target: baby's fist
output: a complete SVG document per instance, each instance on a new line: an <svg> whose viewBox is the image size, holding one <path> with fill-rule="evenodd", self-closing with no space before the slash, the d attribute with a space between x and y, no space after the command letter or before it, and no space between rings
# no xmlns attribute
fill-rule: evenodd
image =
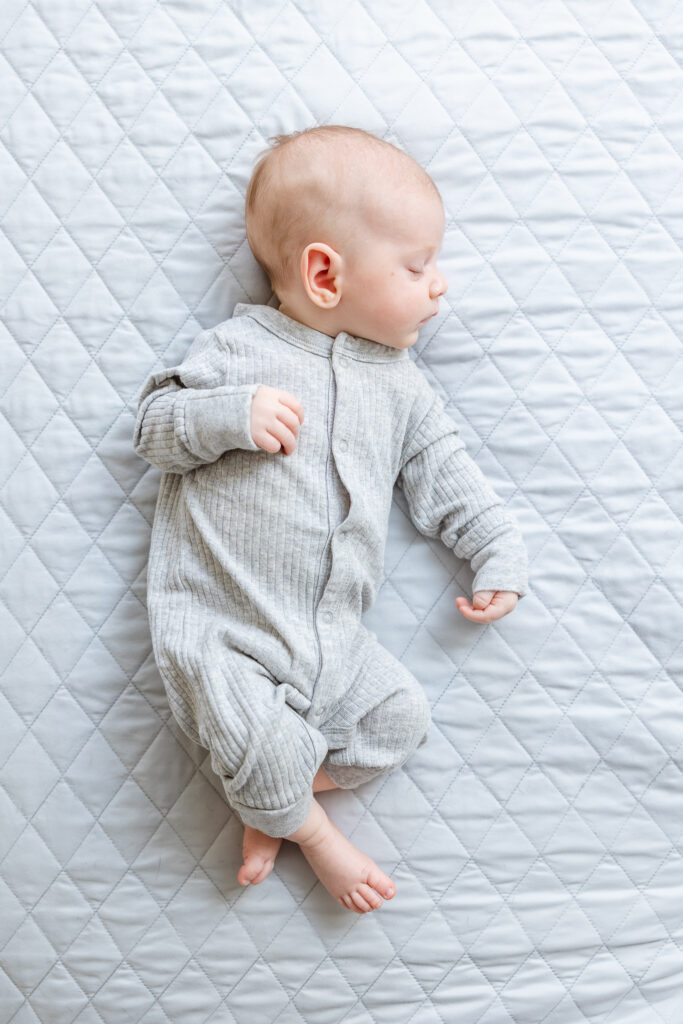
<svg viewBox="0 0 683 1024"><path fill-rule="evenodd" d="M260 385L252 398L250 421L252 439L260 448L275 454L282 449L287 456L295 450L300 426L303 422L304 417L302 405L298 399L290 393L265 385Z"/></svg>
<svg viewBox="0 0 683 1024"><path fill-rule="evenodd" d="M474 593L471 606L465 597L456 597L456 606L463 615L472 621L484 624L501 618L515 609L519 596L516 592L506 591L479 591Z"/></svg>

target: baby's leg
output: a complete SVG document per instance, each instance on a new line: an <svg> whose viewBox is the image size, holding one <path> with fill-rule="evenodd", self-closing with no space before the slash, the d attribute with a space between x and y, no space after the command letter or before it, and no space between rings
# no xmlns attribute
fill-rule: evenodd
<svg viewBox="0 0 683 1024"><path fill-rule="evenodd" d="M322 766L321 765L313 781L313 793L339 788L336 783L331 780Z"/></svg>
<svg viewBox="0 0 683 1024"><path fill-rule="evenodd" d="M390 899L394 892L392 882L333 826L314 797L314 781L317 777L321 788L331 788L333 782L318 774L329 748L325 736L287 703L288 687L277 684L267 670L254 659L221 643L220 630L209 622L203 634L194 637L193 647L168 648L166 671L180 692L187 693L200 743L210 749L212 769L221 777L228 801L244 825L252 829L247 846L248 863L238 872L242 885L267 877L283 836L295 836L312 866L330 892L344 905L363 913L380 903L378 891ZM251 840L268 843L255 862Z"/></svg>
<svg viewBox="0 0 683 1024"><path fill-rule="evenodd" d="M245 824L243 844L243 864L238 873L238 880L241 885L258 884L264 880L271 872L274 866L275 859L282 843L282 838L269 836L255 828ZM338 788L321 766L313 780L313 793Z"/></svg>
<svg viewBox="0 0 683 1024"><path fill-rule="evenodd" d="M270 872L283 835L300 844L306 858L326 888L340 904L361 914L377 908L396 891L392 881L374 862L342 835L313 796L313 781L322 765L330 780L346 789L399 766L425 737L430 709L418 684L398 661L376 643L368 648L361 680L351 702L352 721L342 718L333 724L329 739L284 703L284 691L267 680L252 660L245 677L245 665L230 652L231 667L225 674L230 680L233 705L210 717L212 762L222 776L228 799L244 823L252 828L249 841L265 842L267 848L259 854L260 862L254 860L253 846L249 848L251 865L240 870L240 882L261 881ZM334 747L333 737L345 733L345 740ZM268 841L253 835L266 832Z"/></svg>
<svg viewBox="0 0 683 1024"><path fill-rule="evenodd" d="M254 658L224 644L219 623L209 620L202 631L193 632L191 645L187 640L187 629L178 643L179 631L167 630L167 643L162 655L168 693L184 697L171 706L181 723L190 718L193 738L210 751L212 768L221 779L229 803L242 823L251 830L245 834L245 864L238 874L241 884L263 880L270 870L282 838L303 825L314 801L313 784L329 747L323 735L288 703L292 686L279 684L264 666Z"/></svg>
<svg viewBox="0 0 683 1024"><path fill-rule="evenodd" d="M354 788L378 776L387 774L404 765L413 753L427 740L431 719L431 710L423 688L408 669L369 634L366 646L366 662L361 678L355 681L342 705L321 728L328 742L329 750L322 765L330 778L341 788Z"/></svg>
<svg viewBox="0 0 683 1024"><path fill-rule="evenodd" d="M242 823L273 837L284 837L297 828L307 819L313 800L313 781L329 748L324 736L286 701L291 688L275 681L265 667L252 658L218 643L207 643L201 660L197 662L192 680L194 705L200 742L210 750L212 767L220 777L229 803Z"/></svg>
<svg viewBox="0 0 683 1024"><path fill-rule="evenodd" d="M396 892L393 882L370 858L355 847L330 820L321 806L315 800L305 824L286 838L299 844L304 855L320 880L339 903L357 913L365 913L382 906L381 895L390 900ZM246 826L243 851L245 862L237 876L241 884L258 884L270 874L282 841ZM314 779L313 793L338 788L321 767Z"/></svg>
<svg viewBox="0 0 683 1024"><path fill-rule="evenodd" d="M353 681L347 698L333 716L321 728L329 744L329 752L323 763L327 777L342 788L352 788L379 775L387 774L404 764L415 750L426 741L431 719L431 711L423 689L405 666L368 634L361 677ZM390 900L396 892L393 882L369 857L357 849L331 822L320 805L315 802L304 825L286 838L299 843L306 858L326 888L341 904L359 913L379 908L383 897Z"/></svg>
<svg viewBox="0 0 683 1024"><path fill-rule="evenodd" d="M362 914L382 906L381 896L390 900L395 894L395 887L391 878L382 871L370 857L360 851L346 838L329 818L320 804L314 799L311 810L303 826L286 838L300 845L303 854L324 886L339 903L349 909Z"/></svg>

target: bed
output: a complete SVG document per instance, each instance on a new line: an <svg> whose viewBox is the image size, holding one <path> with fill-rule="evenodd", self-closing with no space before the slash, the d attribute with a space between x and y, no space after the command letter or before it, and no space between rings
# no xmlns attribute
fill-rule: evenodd
<svg viewBox="0 0 683 1024"><path fill-rule="evenodd" d="M332 3L201 0L9 0L0 7L0 172L2 351L0 382L0 1020L12 1024L586 1024L679 1024L683 1019L683 408L683 70L683 4L679 1L427 0ZM410 353L459 423L469 450L523 528L530 556L530 590L513 615L483 628L456 612L455 596L470 596L471 570L444 547L415 531L398 487L391 515L383 586L364 622L423 684L433 712L430 739L400 771L352 791L320 793L319 799L338 826L395 879L398 896L376 913L355 916L332 901L295 845L284 842L271 877L245 890L237 884L242 832L204 750L185 737L172 719L152 654L145 607L146 561L159 477L131 448L137 396L150 371L178 362L198 332L228 317L236 303L274 301L245 241L242 202L253 163L271 136L320 123L358 124L405 148L425 166L442 192L448 218L442 263L451 288Z"/></svg>

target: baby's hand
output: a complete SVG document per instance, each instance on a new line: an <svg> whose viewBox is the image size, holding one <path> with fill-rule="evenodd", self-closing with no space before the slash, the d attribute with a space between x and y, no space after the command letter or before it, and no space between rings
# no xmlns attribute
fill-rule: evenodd
<svg viewBox="0 0 683 1024"><path fill-rule="evenodd" d="M471 606L465 597L456 597L456 605L458 609L464 616L472 621L484 624L501 618L515 609L520 596L515 592L499 590L501 591L475 591Z"/></svg>
<svg viewBox="0 0 683 1024"><path fill-rule="evenodd" d="M304 418L303 408L299 400L290 393L265 385L260 385L252 398L250 422L252 438L255 444L269 452L276 453L282 449L287 456L295 450L300 426Z"/></svg>

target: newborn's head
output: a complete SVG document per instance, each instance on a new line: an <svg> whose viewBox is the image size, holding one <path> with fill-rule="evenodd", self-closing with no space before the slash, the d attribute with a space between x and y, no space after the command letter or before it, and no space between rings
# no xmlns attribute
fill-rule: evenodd
<svg viewBox="0 0 683 1024"><path fill-rule="evenodd" d="M246 202L247 236L253 253L269 277L284 314L335 337L341 331L394 347L407 347L416 341L419 327L436 312L446 284L435 263L443 241L444 213L440 195L431 178L415 160L393 145L357 128L325 126L274 138L272 147L259 159L248 187Z"/></svg>

